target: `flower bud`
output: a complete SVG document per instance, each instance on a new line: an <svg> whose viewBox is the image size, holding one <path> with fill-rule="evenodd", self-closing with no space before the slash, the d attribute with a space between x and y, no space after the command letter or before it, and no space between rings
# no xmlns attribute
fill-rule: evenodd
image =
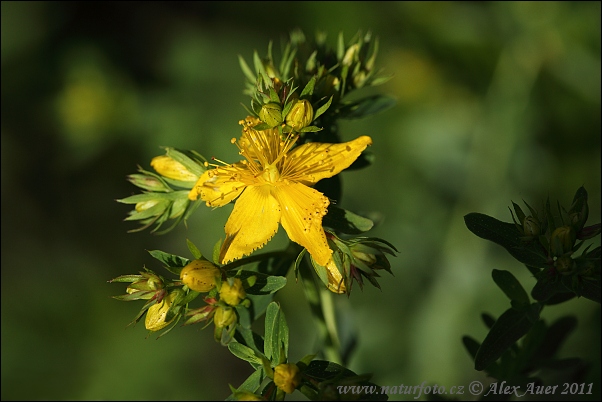
<svg viewBox="0 0 602 402"><path fill-rule="evenodd" d="M344 56L342 61L342 65L347 66L349 66L354 62L355 58L359 51L359 46L358 44L354 44L348 48Z"/></svg>
<svg viewBox="0 0 602 402"><path fill-rule="evenodd" d="M238 278L233 278L233 286L230 286L229 281L223 281L219 292L221 300L232 306L238 305L242 299L246 298L246 293L243 286L242 281Z"/></svg>
<svg viewBox="0 0 602 402"><path fill-rule="evenodd" d="M145 174L132 174L128 176L128 180L133 184L143 189L154 192L162 192L169 191L169 187L166 186L162 181L155 177Z"/></svg>
<svg viewBox="0 0 602 402"><path fill-rule="evenodd" d="M313 108L310 102L304 99L296 101L293 106L290 110L286 117L286 124L293 128L294 130L298 131L307 126L310 125L313 120L314 113Z"/></svg>
<svg viewBox="0 0 602 402"><path fill-rule="evenodd" d="M137 203L136 202L135 209L137 212L141 212L149 209L158 204L160 202L157 200L148 200L150 201L145 201Z"/></svg>
<svg viewBox="0 0 602 402"><path fill-rule="evenodd" d="M228 326L236 322L237 318L235 310L229 307L224 307L220 306L215 310L214 319L214 323L217 328L223 328Z"/></svg>
<svg viewBox="0 0 602 402"><path fill-rule="evenodd" d="M266 399L259 395L246 391L240 391L233 394L234 400L239 401L265 401Z"/></svg>
<svg viewBox="0 0 602 402"><path fill-rule="evenodd" d="M175 316L170 320L166 322L165 319L168 312L171 307L173 302L177 295L177 292L172 292L165 296L162 301L151 306L148 310L146 314L145 321L145 326L147 330L152 331L158 331L164 328L170 324L176 317Z"/></svg>
<svg viewBox="0 0 602 402"><path fill-rule="evenodd" d="M216 285L216 281L221 274L220 270L212 263L206 260L193 260L180 271L180 280L192 290L200 292L210 292Z"/></svg>
<svg viewBox="0 0 602 402"><path fill-rule="evenodd" d="M151 166L161 175L168 178L176 180L189 182L198 180L198 176L190 172L184 165L170 157L166 155L158 156L152 159Z"/></svg>
<svg viewBox="0 0 602 402"><path fill-rule="evenodd" d="M283 119L281 114L282 110L280 104L271 102L271 103L264 104L259 113L259 117L263 122L267 124L271 127L277 126L282 123Z"/></svg>
<svg viewBox="0 0 602 402"><path fill-rule="evenodd" d="M560 256L562 257L558 257L554 264L555 267L558 272L564 275L570 274L573 270L575 263L571 257L567 256Z"/></svg>
<svg viewBox="0 0 602 402"><path fill-rule="evenodd" d="M301 381L301 376L300 371L297 365L288 363L283 363L275 367L274 372L274 382L277 387L287 393L290 394L300 385Z"/></svg>
<svg viewBox="0 0 602 402"><path fill-rule="evenodd" d="M550 239L551 251L554 256L560 256L569 252L571 252L576 238L575 233L571 226L563 226L555 229L552 234Z"/></svg>
<svg viewBox="0 0 602 402"><path fill-rule="evenodd" d="M526 217L525 218L523 222L523 232L525 236L537 236L539 235L541 230L539 221L535 218L530 215Z"/></svg>

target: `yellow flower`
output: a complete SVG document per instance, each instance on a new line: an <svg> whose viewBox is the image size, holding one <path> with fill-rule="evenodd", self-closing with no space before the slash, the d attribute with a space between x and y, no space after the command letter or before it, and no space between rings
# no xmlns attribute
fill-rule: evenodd
<svg viewBox="0 0 602 402"><path fill-rule="evenodd" d="M232 306L238 305L242 299L246 298L246 293L243 286L242 281L238 278L234 278L232 287L229 285L228 281L224 281L219 291L220 299Z"/></svg>
<svg viewBox="0 0 602 402"><path fill-rule="evenodd" d="M288 363L280 364L274 368L274 382L278 388L289 394L293 392L301 382L301 378L300 371L297 365Z"/></svg>
<svg viewBox="0 0 602 402"><path fill-rule="evenodd" d="M192 173L182 164L169 156L164 155L155 157L151 161L151 166L161 175L168 178L177 180L182 181L196 181L198 178L198 176Z"/></svg>
<svg viewBox="0 0 602 402"><path fill-rule="evenodd" d="M216 280L221 274L220 270L212 263L206 260L193 260L182 269L180 273L180 280L192 290L199 292L210 292L216 285Z"/></svg>
<svg viewBox="0 0 602 402"><path fill-rule="evenodd" d="M172 292L164 297L162 301L151 306L148 310L146 314L145 321L145 326L147 330L154 331L158 331L164 328L170 324L176 317L172 318L170 321L165 321L166 316L177 294L176 292Z"/></svg>
<svg viewBox="0 0 602 402"><path fill-rule="evenodd" d="M362 136L350 142L338 144L320 143L308 143L292 149L298 137L292 133L282 139L277 129L258 131L251 128L259 123L258 119L250 117L239 123L244 126L240 142L233 139L245 160L206 171L199 179L188 195L192 201L199 197L212 207L221 207L239 197L225 226L226 237L220 253L220 263L226 263L240 258L265 245L276 233L280 222L291 240L306 248L317 263L325 266L332 255L322 225L322 218L326 214L329 201L322 193L310 187L320 180L334 176L351 165L372 141L369 136Z"/></svg>

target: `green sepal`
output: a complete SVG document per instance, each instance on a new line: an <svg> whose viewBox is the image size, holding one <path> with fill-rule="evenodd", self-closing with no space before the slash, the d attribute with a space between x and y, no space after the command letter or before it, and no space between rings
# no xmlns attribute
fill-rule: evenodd
<svg viewBox="0 0 602 402"><path fill-rule="evenodd" d="M243 73L247 78L250 82L255 83L256 77L244 59L241 55L238 55L239 63L240 66Z"/></svg>
<svg viewBox="0 0 602 402"><path fill-rule="evenodd" d="M128 275L122 275L113 279L109 280L108 283L119 282L134 282L145 278L144 277L143 275L135 274L130 274Z"/></svg>
<svg viewBox="0 0 602 402"><path fill-rule="evenodd" d="M187 245L188 248L192 255L193 255L194 259L201 259L202 257L202 255L200 251L193 242L188 239L186 239Z"/></svg>
<svg viewBox="0 0 602 402"><path fill-rule="evenodd" d="M315 126L306 126L299 131L300 133L317 132L318 132L324 129L323 128Z"/></svg>
<svg viewBox="0 0 602 402"><path fill-rule="evenodd" d="M187 265L191 260L184 257L179 256L172 254L167 253L159 250L148 250L149 254L156 259L162 262L168 270L174 274L179 276L181 269Z"/></svg>
<svg viewBox="0 0 602 402"><path fill-rule="evenodd" d="M195 151L178 150L178 149L170 147L165 147L166 155L170 157L181 164L190 172L197 176L200 176L207 170L204 164L208 161L201 155Z"/></svg>
<svg viewBox="0 0 602 402"><path fill-rule="evenodd" d="M479 237L493 242L503 247L515 258L522 263L537 268L544 268L548 267L547 258L541 249L533 243L526 244L521 240L522 234L513 223L506 223L484 214L478 213L468 213L464 218L467 227L471 232Z"/></svg>
<svg viewBox="0 0 602 402"><path fill-rule="evenodd" d="M541 303L534 303L524 310L517 310L513 308L506 310L497 320L487 335L480 347L475 358L475 370L482 371L502 356L502 354L529 331L534 324L539 318L539 314L541 310Z"/></svg>
<svg viewBox="0 0 602 402"><path fill-rule="evenodd" d="M494 281L512 302L513 307L520 309L528 306L530 302L529 296L520 283L509 271L493 269L492 276Z"/></svg>
<svg viewBox="0 0 602 402"><path fill-rule="evenodd" d="M396 100L388 96L380 95L374 95L352 102L344 103L338 110L338 117L345 119L357 119L385 111L395 106Z"/></svg>
<svg viewBox="0 0 602 402"><path fill-rule="evenodd" d="M260 387L265 377L262 367L258 367L237 389L230 386L232 393L224 400L229 401L235 401L240 400L236 394L240 392L245 392L256 393Z"/></svg>
<svg viewBox="0 0 602 402"><path fill-rule="evenodd" d="M221 248L222 243L222 239L219 239L215 244L213 248L212 257L213 261L215 264L219 264L219 259Z"/></svg>
<svg viewBox="0 0 602 402"><path fill-rule="evenodd" d="M350 211L338 207L334 205L330 205L327 214L323 218L323 226L327 227L339 232L347 234L359 234L370 230L374 224L370 219L362 217Z"/></svg>

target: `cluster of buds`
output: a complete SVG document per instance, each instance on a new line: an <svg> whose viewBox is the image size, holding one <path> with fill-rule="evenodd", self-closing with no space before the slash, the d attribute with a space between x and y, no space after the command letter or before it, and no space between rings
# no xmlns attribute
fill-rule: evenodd
<svg viewBox="0 0 602 402"><path fill-rule="evenodd" d="M513 220L517 229L521 232L523 241L529 243L534 240L538 240L543 249L554 272L564 275L589 275L593 273L587 252L584 252L582 256L576 259L572 256L581 246L584 240L591 239L600 233L600 224L585 227L589 212L587 200L587 193L582 186L575 194L571 207L568 211L558 206L558 213L555 217L551 211L549 199L547 200L542 215L527 204L530 214L526 215L518 205L513 203L515 215L511 211Z"/></svg>
<svg viewBox="0 0 602 402"><path fill-rule="evenodd" d="M330 231L326 231L329 246L333 251L332 257L326 267L319 265L312 259L312 263L318 275L329 289L336 293L346 293L350 296L353 281L357 282L363 291L364 277L374 286L381 289L376 278L380 277L378 271L384 270L392 274L391 267L386 254L395 256L396 248L388 242L380 238L359 237L343 240Z"/></svg>
<svg viewBox="0 0 602 402"><path fill-rule="evenodd" d="M190 318L183 324L187 325L197 323L202 321L213 322L215 326L214 334L216 341L226 342L232 337L238 318L235 308L246 298L246 293L240 278L223 278L223 273L219 268L209 261L204 259L197 259L188 263L180 272L180 279L182 284L194 291L202 293L210 292L210 295L204 298L207 305L198 309L189 310L186 315ZM219 295L219 299L215 296Z"/></svg>
<svg viewBox="0 0 602 402"><path fill-rule="evenodd" d="M262 120L262 125L255 128L260 130L282 126L284 132L293 131L301 133L317 131L321 128L312 125L333 103L337 104L350 91L367 86L379 85L391 78L374 69L378 48L378 39L373 39L370 32L364 35L360 32L346 45L342 33L339 35L336 50L332 50L326 46L326 34L319 33L313 42L308 41L300 30L292 31L288 45L284 48L280 63L275 62L270 43L267 56L262 59L255 51L253 59L254 72L241 56L239 59L241 67L247 78L245 93L251 97L251 109L246 111ZM337 108L328 112L334 115L340 112ZM303 88L300 94L296 92L298 88Z"/></svg>
<svg viewBox="0 0 602 402"><path fill-rule="evenodd" d="M174 224L168 229L160 233L165 233L177 225L182 219L186 220L194 210L193 205L186 195L206 169L205 165L206 161L202 156L192 151L184 152L171 148L166 148L166 155L158 156L152 159L151 165L156 172L147 171L139 167L137 174L128 175L128 181L145 191L141 194L134 195L117 201L126 204L133 204L134 208L125 221L140 221L142 226L129 232L141 231L155 224L154 232L158 230L167 220L174 220Z"/></svg>

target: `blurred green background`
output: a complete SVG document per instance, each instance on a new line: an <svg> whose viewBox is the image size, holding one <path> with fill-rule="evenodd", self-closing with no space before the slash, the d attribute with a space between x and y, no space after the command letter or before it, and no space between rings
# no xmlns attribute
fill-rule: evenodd
<svg viewBox="0 0 602 402"><path fill-rule="evenodd" d="M142 304L113 301L110 296L124 293L124 286L106 281L121 274L138 272L143 265L166 274L145 250L159 249L188 257L185 239L190 237L206 255L221 236L231 206L216 210L200 207L191 221L165 236L125 232L137 226L123 221L131 207L114 201L138 191L124 177L162 153L160 145L188 149L233 162L238 156L228 140L241 132L237 121L245 116L244 78L236 56L250 60L255 49L264 56L270 38L277 44L296 26L311 36L317 28L326 32L333 47L339 30L349 39L359 30L372 32L381 39L378 64L395 77L377 91L397 98L396 108L363 120L341 122L343 140L370 134L376 159L369 169L343 173L343 207L359 213L382 213L382 223L368 234L390 240L401 252L392 261L394 277L385 274L381 280L382 292L372 287L335 299L340 310L354 312L344 331L358 330L359 343L349 368L359 373L374 373L373 381L382 385L415 385L424 381L449 387L487 378L475 370L460 340L465 333L481 341L487 332L479 317L483 310L498 316L509 303L490 278L492 268L510 270L530 290L534 282L525 268L502 249L469 233L462 216L478 211L508 222L510 201L536 203L548 196L568 207L577 188L583 184L590 194L590 223L600 222L600 2L512 3L435 2L1 2L2 105L1 133L2 215L2 400L113 399L223 399L229 394L228 383L238 386L252 369L213 341L211 328L201 331L199 326L179 328L157 341L139 325L125 329ZM579 356L591 362L595 392L600 393L600 306L582 298L543 311L547 321L568 313L576 314L580 324L561 351L563 357ZM301 287L292 277L279 297L291 328L291 360L312 352L315 331ZM268 248L281 246L286 241L282 230Z"/></svg>

